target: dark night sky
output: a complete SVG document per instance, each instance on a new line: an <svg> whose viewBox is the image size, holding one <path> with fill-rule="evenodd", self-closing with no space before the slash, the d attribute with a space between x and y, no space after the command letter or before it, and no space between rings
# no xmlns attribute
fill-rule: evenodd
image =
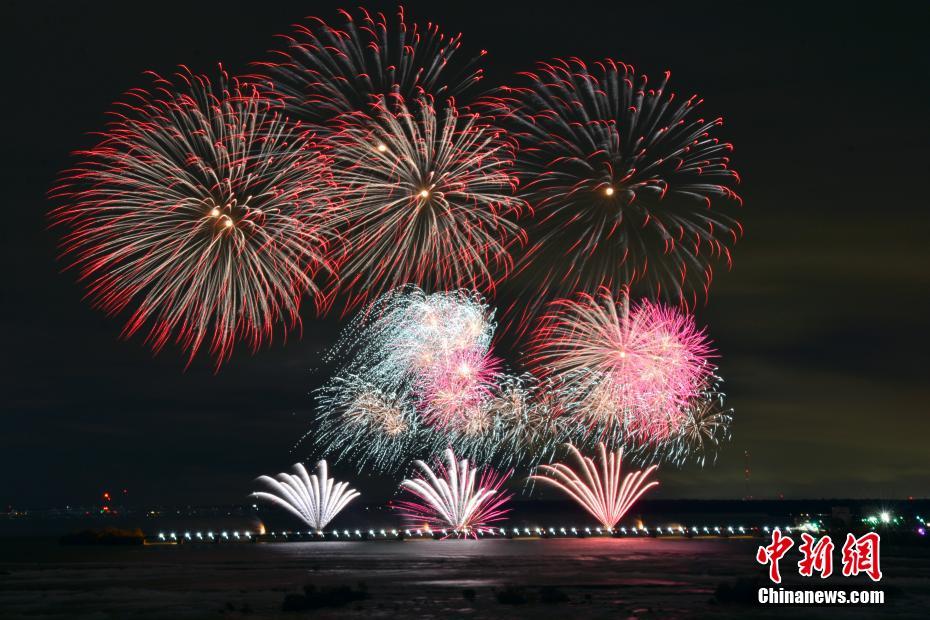
<svg viewBox="0 0 930 620"><path fill-rule="evenodd" d="M446 32L462 31L471 50L489 49L488 86L549 56L617 57L652 75L671 68L673 91L704 95L707 112L726 116L723 134L737 146L733 161L743 177L745 239L736 248L734 270L717 274L709 305L697 311L723 354L720 367L735 415L734 436L715 467L663 471L659 497L737 497L744 496L743 451L752 452L752 494L758 497L930 496L928 337L929 308L926 180L930 174L930 58L924 41L930 10L915 3L843 3L815 9L815 3L771 3L766 7L652 3L563 3L546 8L498 3L407 3L410 18L436 20ZM186 371L174 349L153 358L139 340L119 341L120 325L83 304L80 289L55 259L55 233L47 231L45 191L74 148L88 145L111 102L127 89L144 82L142 70L170 73L179 62L207 72L220 60L233 72L242 71L304 14L334 17L333 3L122 3L113 7L75 1L54 9L44 3L15 1L6 13L3 169L2 417L0 440L0 505L39 507L92 501L105 488L127 487L138 503L241 502L257 473L278 471L306 453L290 449L309 426L313 411L309 392L325 375L319 356L337 331L337 322L305 319L303 339L251 355L240 353L215 376L205 358ZM372 500L388 487L360 481Z"/></svg>

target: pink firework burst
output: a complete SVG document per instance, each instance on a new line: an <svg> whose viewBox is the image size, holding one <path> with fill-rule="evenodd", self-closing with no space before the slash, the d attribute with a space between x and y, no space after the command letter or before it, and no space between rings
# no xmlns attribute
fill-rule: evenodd
<svg viewBox="0 0 930 620"><path fill-rule="evenodd" d="M413 528L426 524L430 528L452 530L446 537L477 537L477 531L502 520L509 511L505 506L512 494L501 492L502 486L510 474L499 475L490 468L484 468L479 477L477 467L470 467L468 459L457 461L454 453L450 448L444 451L445 463L438 461L434 469L420 459L414 463L420 470L416 476L401 482L401 488L417 498L413 501L400 501L394 505Z"/></svg>
<svg viewBox="0 0 930 620"><path fill-rule="evenodd" d="M434 362L429 371L421 376L419 385L424 422L432 426L446 430L483 431L482 421L485 417L485 405L491 399L502 376L501 360L488 351L472 348L465 348L449 352Z"/></svg>
<svg viewBox="0 0 930 620"><path fill-rule="evenodd" d="M231 355L235 341L247 341L253 350L270 340L278 324L298 328L300 299L308 292L320 304L315 275L321 269L328 269L327 244L332 235L327 224L328 204L320 197L331 182L326 162L307 135L286 121L271 102L222 73L218 84L184 69L172 81L155 75L152 89L132 89L118 106L95 147L77 153L78 163L64 173L49 194L63 204L51 212L52 221L68 229L60 245L88 289L88 297L109 315L131 311L123 333L127 338L148 326L147 341L156 352L173 340L189 353L189 361L207 342L218 366Z"/></svg>
<svg viewBox="0 0 930 620"><path fill-rule="evenodd" d="M606 436L643 443L659 443L675 433L685 418L687 406L699 395L714 371L709 359L715 355L705 331L696 327L693 317L674 308L643 301L628 310L625 302L618 303L607 289L601 289L597 295L580 294L576 298L556 301L543 319L531 345L529 360L539 374L554 379L561 408L589 430Z"/></svg>

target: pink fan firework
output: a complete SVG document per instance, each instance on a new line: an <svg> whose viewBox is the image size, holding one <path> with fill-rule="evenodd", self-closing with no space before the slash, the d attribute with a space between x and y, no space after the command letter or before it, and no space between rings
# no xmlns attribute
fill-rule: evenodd
<svg viewBox="0 0 930 620"><path fill-rule="evenodd" d="M338 117L335 133L328 137L334 177L343 203L337 228L347 244L347 256L340 266L341 288L349 293L349 308L401 285L414 284L429 290L451 290L460 288L489 291L513 266L508 248L522 237L515 221L524 204L512 195L516 185L509 171L512 161L512 147L501 131L473 114L461 114L450 104L438 109L424 98L409 103L397 98L382 100L368 112L358 112Z"/></svg>
<svg viewBox="0 0 930 620"><path fill-rule="evenodd" d="M321 197L331 182L326 163L308 135L287 122L271 102L222 73L219 83L183 69L172 81L155 75L152 89L133 89L117 107L112 120L95 147L78 153L78 164L65 172L50 194L62 203L51 215L54 222L69 228L61 246L78 270L93 303L111 315L131 310L123 335L128 337L148 326L147 342L157 351L174 339L192 358L207 342L218 366L231 355L235 341L247 341L253 350L270 340L278 323L298 328L301 296L309 292L320 302L314 277L321 268L327 268L328 205Z"/></svg>
<svg viewBox="0 0 930 620"><path fill-rule="evenodd" d="M529 359L540 374L554 379L562 409L590 430L605 435L645 443L661 442L675 433L686 416L686 409L690 402L699 397L714 368L708 361L715 354L704 331L697 328L692 317L677 309L643 301L628 310L625 303L618 303L608 290L602 288L596 296L582 294L573 299L554 302L550 313L544 317L532 343Z"/></svg>
<svg viewBox="0 0 930 620"><path fill-rule="evenodd" d="M658 485L658 481L647 481L648 477L657 469L656 465L622 476L623 449L608 452L603 443L598 443L597 447L600 467L596 466L592 458L586 457L573 445L569 444L568 448L580 466L577 470L563 463L545 464L539 466L539 473L532 475L530 479L547 483L563 491L593 516L608 531L612 530L642 495Z"/></svg>
<svg viewBox="0 0 930 620"><path fill-rule="evenodd" d="M478 477L478 467L470 467L468 459L457 461L454 453L450 448L444 451L445 462L437 461L435 470L422 461L414 461L419 470L418 475L401 483L401 488L415 496L416 500L396 502L395 506L410 525L416 527L424 524L433 528L451 530L446 536L469 537L477 538L477 531L503 519L509 509L504 507L512 495L500 491L509 474L500 475L486 467Z"/></svg>

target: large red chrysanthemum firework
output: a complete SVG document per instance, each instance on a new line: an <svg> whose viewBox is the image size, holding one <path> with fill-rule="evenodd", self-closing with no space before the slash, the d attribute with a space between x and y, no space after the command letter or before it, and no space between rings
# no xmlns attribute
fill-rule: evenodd
<svg viewBox="0 0 930 620"><path fill-rule="evenodd" d="M87 287L90 300L109 314L131 312L123 333L128 337L148 326L147 341L157 352L173 339L193 358L202 346L208 346L218 365L229 357L237 340L245 341L254 349L271 339L277 325L298 326L301 296L318 292L313 275L327 266L327 204L322 200L331 181L325 160L306 134L287 122L268 100L222 73L219 83L184 69L171 80L154 75L151 88L131 90L113 112L113 118L94 147L77 153L77 164L64 172L50 194L61 204L51 214L53 222L67 228L61 246Z"/></svg>
<svg viewBox="0 0 930 620"><path fill-rule="evenodd" d="M338 229L348 248L346 258L340 263L341 288L349 293L349 308L402 285L415 284L433 292L463 288L489 292L513 265L508 249L522 237L515 221L524 203L513 196L515 181L511 175L512 147L501 131L474 114L460 114L451 104L438 109L425 99L408 102L394 98L380 101L368 111L343 115L335 122L336 131L327 139L334 177L341 201Z"/></svg>
<svg viewBox="0 0 930 620"><path fill-rule="evenodd" d="M380 12L372 13L360 7L355 13L339 10L343 23L333 25L317 17L310 17L304 23L295 25L293 33L280 36L283 43L280 49L273 50L271 60L255 64L275 94L282 97L293 117L315 123L325 123L344 113L367 110L369 105L381 97L398 95L406 100L426 96L442 101L462 93L481 80L482 71L474 67L484 51L466 60L460 55L461 34L450 36L442 33L436 24L408 22L402 7L397 10L396 22Z"/></svg>
<svg viewBox="0 0 930 620"><path fill-rule="evenodd" d="M616 295L632 285L650 293L690 304L706 294L717 258L729 262L731 248L743 231L729 210L742 202L734 188L740 178L729 166L732 145L715 137L723 119L698 117L701 100L696 95L682 99L666 89L670 73L652 87L645 76L637 76L633 67L610 59L590 65L576 58L540 63L536 71L522 74L524 84L500 88L483 109L495 114L519 144L515 172L520 182L520 195L533 207L534 217L525 223L530 243L515 267L523 288L565 296L606 286ZM542 308L548 295L534 295L517 309L516 317L522 326Z"/></svg>

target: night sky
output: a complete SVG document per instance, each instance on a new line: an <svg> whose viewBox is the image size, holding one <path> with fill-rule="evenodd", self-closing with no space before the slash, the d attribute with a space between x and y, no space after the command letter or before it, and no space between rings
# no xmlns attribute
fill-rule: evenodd
<svg viewBox="0 0 930 620"><path fill-rule="evenodd" d="M487 87L544 58L573 55L592 60L612 55L653 76L671 68L671 89L685 96L697 91L706 98L705 113L726 117L721 135L736 145L733 162L742 177L744 239L736 247L732 272L718 271L708 304L697 311L721 352L720 369L735 417L732 439L715 466L660 471L662 485L654 497L736 498L748 494L743 477L744 451L751 452L751 494L757 498L930 496L928 339L930 247L927 242L930 126L930 60L925 41L930 9L905 3L732 5L565 2L547 9L498 3L406 3L410 19L437 21L446 32L462 31L469 50L488 49ZM170 349L153 358L140 339L120 341L121 322L107 318L81 301L82 291L56 258L57 231L47 231L47 189L74 149L89 146L111 103L129 88L145 83L143 70L170 73L180 62L207 73L220 61L232 72L243 72L274 44L273 37L309 13L332 19L339 4L255 2L124 3L110 7L80 2L52 6L18 1L6 8L3 166L2 429L0 436L0 505L37 508L93 502L104 489L128 488L133 503L231 503L243 501L256 474L276 472L309 454L294 446L313 419L311 390L328 376L320 354L334 339L340 323L305 315L303 337L250 355L242 350L216 375L206 356L185 371L182 354ZM361 481L371 500L391 495L387 484ZM391 12L396 5L367 4Z"/></svg>

